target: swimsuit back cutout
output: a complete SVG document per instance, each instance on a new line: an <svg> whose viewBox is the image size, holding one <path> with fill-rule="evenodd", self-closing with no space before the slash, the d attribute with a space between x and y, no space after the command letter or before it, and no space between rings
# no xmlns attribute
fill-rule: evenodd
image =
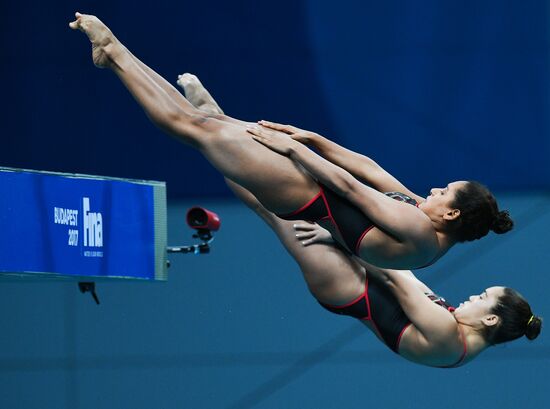
<svg viewBox="0 0 550 409"><path fill-rule="evenodd" d="M365 285L365 290L363 294L349 303L341 306L330 305L319 302L324 308L336 314L343 315L347 315L358 319L372 322L378 333L386 345L395 352L399 354L399 345L401 337L406 329L411 323L395 297L387 287L375 281L367 278ZM446 309L450 312L454 311L454 307L447 303L445 299L433 293L429 293L425 295L435 303ZM466 356L466 347L465 338L460 328L460 332L463 344L463 352L457 363L447 366L442 366L442 368L450 368L458 366L462 364Z"/></svg>
<svg viewBox="0 0 550 409"><path fill-rule="evenodd" d="M374 227L374 223L358 208L349 201L333 192L320 184L320 192L301 208L294 212L287 214L278 215L278 217L287 220L304 220L315 222L322 220L329 220L339 232L343 239L349 251L357 255L360 243L368 231ZM389 192L385 194L393 198L416 206L417 202L405 194L397 192Z"/></svg>

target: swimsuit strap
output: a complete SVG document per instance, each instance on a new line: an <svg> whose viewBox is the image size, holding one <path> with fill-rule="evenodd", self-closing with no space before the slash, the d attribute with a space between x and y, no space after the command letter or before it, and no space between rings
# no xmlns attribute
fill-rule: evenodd
<svg viewBox="0 0 550 409"><path fill-rule="evenodd" d="M463 351L460 357L456 363L449 365L441 366L441 368L455 368L460 366L463 364L467 354L467 347L466 338L460 325L460 323L458 327L460 335L460 336L462 340L463 347Z"/></svg>
<svg viewBox="0 0 550 409"><path fill-rule="evenodd" d="M460 335L462 339L463 346L463 350L462 354L459 359L453 366L453 367L457 367L461 365L464 361L466 357L467 353L467 347L466 338L462 328L459 323L459 325L458 330L459 328Z"/></svg>
<svg viewBox="0 0 550 409"><path fill-rule="evenodd" d="M461 365L465 359L467 354L467 349L466 338L462 328L457 322L459 331L463 346L463 351L460 357L456 363L447 366L443 366L443 368L450 368L457 367ZM430 300L446 309L450 312L454 312L455 308L449 304L447 302L443 297L441 297L434 293L426 293L426 294Z"/></svg>

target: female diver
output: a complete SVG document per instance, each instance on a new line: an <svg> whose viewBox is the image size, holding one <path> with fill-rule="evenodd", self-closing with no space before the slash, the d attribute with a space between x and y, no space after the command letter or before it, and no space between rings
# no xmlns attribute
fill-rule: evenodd
<svg viewBox="0 0 550 409"><path fill-rule="evenodd" d="M394 178L369 159L356 155L348 162L343 148L333 150L334 154L325 152L326 157L341 165L345 163L351 173L316 154L306 146L290 138L282 132L277 136L278 125L268 124L272 129L239 121L222 114L211 114L198 110L165 80L131 54L97 17L76 13L76 20L70 23L70 28L82 30L91 40L93 61L99 67L111 69L120 79L156 125L181 141L196 148L224 175L250 191L266 209L282 218L312 220L327 228L337 242L366 262L382 267L401 269L417 268L433 263L458 242L477 239L492 231L501 234L511 229L513 224L507 212L499 211L495 199L487 189L475 182L454 182L441 189L432 189L432 194L425 200L409 191ZM336 146L318 138L329 151ZM373 188L358 181L352 173L366 180ZM304 138L303 132L294 132L295 139ZM268 149L255 141L248 132L253 133L256 140L272 148ZM378 190L399 192L386 195ZM282 127L283 131L293 133L293 129ZM340 154L344 159L337 159Z"/></svg>

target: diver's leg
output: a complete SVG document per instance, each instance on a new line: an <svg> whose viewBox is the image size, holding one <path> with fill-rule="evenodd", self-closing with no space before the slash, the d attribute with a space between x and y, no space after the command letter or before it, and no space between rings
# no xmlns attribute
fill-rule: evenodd
<svg viewBox="0 0 550 409"><path fill-rule="evenodd" d="M110 68L121 80L150 118L157 126L184 142L200 150L207 159L226 176L234 180L249 190L271 211L278 213L292 212L310 200L318 191L318 186L314 180L289 159L266 148L254 141L246 131L244 126L219 120L194 108L190 103L188 107L174 101L173 97L144 71L129 52L100 20L93 16L77 15L77 20L71 23L71 27L85 32L92 42L94 63L100 67Z"/></svg>
<svg viewBox="0 0 550 409"><path fill-rule="evenodd" d="M277 235L282 244L299 265L309 289L316 299L323 303L335 305L342 305L358 297L365 291L365 270L354 260L341 250L333 245L325 244L312 244L305 247L296 237L296 233L293 227L294 222L281 219L265 209L254 195L234 182L226 178L226 183L240 200L242 201L265 221Z"/></svg>

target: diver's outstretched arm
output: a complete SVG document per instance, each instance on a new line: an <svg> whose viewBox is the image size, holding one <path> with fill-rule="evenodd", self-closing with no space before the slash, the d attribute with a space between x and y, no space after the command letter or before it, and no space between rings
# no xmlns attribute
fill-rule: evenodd
<svg viewBox="0 0 550 409"><path fill-rule="evenodd" d="M343 168L339 167L318 155L306 146L301 143L290 138L281 132L257 125L253 125L247 129L258 142L281 154L289 157L305 168L314 178L334 192L350 201L373 221L375 225L397 239L397 242L384 244L388 250L391 245L396 254L410 253L422 249L431 252L438 248L438 244L431 220L414 206L393 199L359 181Z"/></svg>
<svg viewBox="0 0 550 409"><path fill-rule="evenodd" d="M425 199L415 194L407 188L397 179L370 158L347 149L314 132L307 131L288 125L283 125L267 121L258 121L262 126L286 133L292 138L304 144L314 147L325 159L346 170L359 179L363 180L380 192L397 191L408 195L420 203ZM209 92L195 75L188 73L184 73L178 77L178 85L184 89L186 97L194 106L203 111L215 114L223 114L222 109ZM233 121L244 122L227 117Z"/></svg>
<svg viewBox="0 0 550 409"><path fill-rule="evenodd" d="M421 282L409 271L386 269L379 268L375 266L362 263L366 268L368 277L375 279L383 283L394 294L406 315L424 337L425 341L432 343L436 343L449 338L449 334L455 334L457 331L457 323L453 316L445 309L441 307L428 298L425 294L427 287Z"/></svg>
<svg viewBox="0 0 550 409"><path fill-rule="evenodd" d="M259 121L258 123L264 127L283 132L287 134L293 139L312 147L323 157L332 163L348 171L355 177L365 182L381 192L388 192L395 191L403 193L413 198L420 203L426 199L412 192L393 176L372 159L366 156L350 150L341 146L317 133L303 130L290 125L284 125L267 121Z"/></svg>

